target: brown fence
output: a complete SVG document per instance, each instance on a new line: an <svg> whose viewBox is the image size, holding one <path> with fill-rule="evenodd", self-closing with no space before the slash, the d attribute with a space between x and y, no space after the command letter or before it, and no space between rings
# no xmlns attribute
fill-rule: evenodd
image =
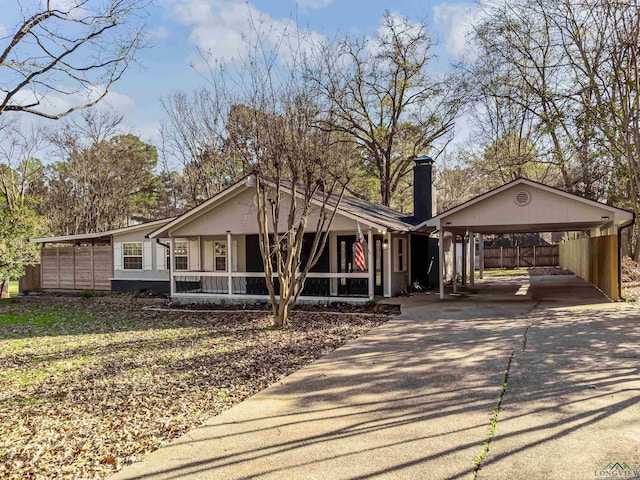
<svg viewBox="0 0 640 480"><path fill-rule="evenodd" d="M40 265L25 266L25 275L19 279L19 293L36 292L40 290Z"/></svg>
<svg viewBox="0 0 640 480"><path fill-rule="evenodd" d="M560 247L560 266L573 272L579 277L595 285L612 300L616 301L620 299L619 278L618 241L618 235L585 238L562 243Z"/></svg>
<svg viewBox="0 0 640 480"><path fill-rule="evenodd" d="M559 245L547 245L549 246L513 247L484 247L484 268L510 268L527 267L550 266L559 266Z"/></svg>
<svg viewBox="0 0 640 480"><path fill-rule="evenodd" d="M111 289L110 280L113 272L112 247L108 245L90 246L52 246L43 248L41 255L41 288L47 290L104 290L108 291Z"/></svg>

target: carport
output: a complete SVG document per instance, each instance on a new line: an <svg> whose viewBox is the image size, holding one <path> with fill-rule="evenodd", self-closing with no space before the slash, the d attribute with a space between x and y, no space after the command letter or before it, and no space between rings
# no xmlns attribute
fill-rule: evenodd
<svg viewBox="0 0 640 480"><path fill-rule="evenodd" d="M526 179L518 179L487 192L421 223L413 228L417 232L439 231L439 258L440 262L439 283L440 298L444 299L444 285L449 263L446 258L447 243L454 245L457 237L463 238L463 283L469 277L469 283L474 284L474 268L466 268L466 246L468 241L469 257L474 259L475 237L479 235L479 248L483 249L483 234L498 234L583 231L588 233L589 237L563 243L560 248L560 266L573 271L578 276L595 285L614 301L620 298L619 265L620 261L619 244L619 230L633 223L633 214L628 211L572 194ZM456 246L451 251L450 265L451 277L456 279ZM452 281L455 293L456 282Z"/></svg>

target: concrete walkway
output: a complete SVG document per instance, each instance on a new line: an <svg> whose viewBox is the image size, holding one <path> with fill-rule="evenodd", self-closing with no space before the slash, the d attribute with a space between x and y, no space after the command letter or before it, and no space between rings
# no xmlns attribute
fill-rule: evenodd
<svg viewBox="0 0 640 480"><path fill-rule="evenodd" d="M427 479L481 478L486 479L590 479L612 461L640 469L640 321L640 311L624 305L610 303L594 288L576 279L543 279L530 282L525 294L516 296L529 282L526 277L487 281L476 286L466 297L434 303L425 295L409 299L402 315L220 415L198 428L115 475L112 479L231 479L235 478L342 479L368 478ZM486 452L490 423L500 405L495 432ZM481 459L481 468L476 470L475 459Z"/></svg>

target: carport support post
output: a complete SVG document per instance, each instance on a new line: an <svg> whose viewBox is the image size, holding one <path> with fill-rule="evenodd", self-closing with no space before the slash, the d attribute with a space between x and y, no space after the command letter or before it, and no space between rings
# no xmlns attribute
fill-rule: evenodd
<svg viewBox="0 0 640 480"><path fill-rule="evenodd" d="M465 287L467 282L467 274L468 270L467 265L468 261L467 246L467 232L465 231L462 236L462 283L461 281L462 287Z"/></svg>
<svg viewBox="0 0 640 480"><path fill-rule="evenodd" d="M440 299L443 300L444 298L444 271L445 267L444 250L444 230L441 228L439 232L439 287Z"/></svg>
<svg viewBox="0 0 640 480"><path fill-rule="evenodd" d="M473 285L475 283L476 267L476 236L474 232L469 232L469 285Z"/></svg>
<svg viewBox="0 0 640 480"><path fill-rule="evenodd" d="M453 251L452 258L453 260L452 265L452 269L453 273L452 278L453 293L457 293L457 235L452 231L452 243Z"/></svg>
<svg viewBox="0 0 640 480"><path fill-rule="evenodd" d="M484 242L483 235L481 232L479 235L479 278L483 280L484 272Z"/></svg>

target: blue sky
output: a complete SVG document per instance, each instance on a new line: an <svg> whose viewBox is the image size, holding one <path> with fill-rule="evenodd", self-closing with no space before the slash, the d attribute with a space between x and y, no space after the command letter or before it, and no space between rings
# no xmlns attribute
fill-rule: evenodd
<svg viewBox="0 0 640 480"><path fill-rule="evenodd" d="M426 19L432 37L437 43L435 51L439 59L433 66L434 70L446 69L451 61L462 54L465 26L474 8L473 3L440 1L398 0L393 2L376 0L261 0L247 2L243 0L155 0L146 24L154 45L143 51L139 58L140 66L133 66L113 89L109 97L110 104L124 116L127 128L140 135L142 139L159 145L158 127L163 115L160 98L175 90L189 90L205 84L203 80L189 65L199 47L211 50L214 56L227 57L237 51L243 34L249 32L247 20L249 14L263 16L266 22L279 26L292 23L302 28L308 28L318 34L334 37L337 33L374 36L385 10L405 16L414 21ZM0 38L12 28L5 10L0 18ZM0 4L14 4L13 0L0 0Z"/></svg>

